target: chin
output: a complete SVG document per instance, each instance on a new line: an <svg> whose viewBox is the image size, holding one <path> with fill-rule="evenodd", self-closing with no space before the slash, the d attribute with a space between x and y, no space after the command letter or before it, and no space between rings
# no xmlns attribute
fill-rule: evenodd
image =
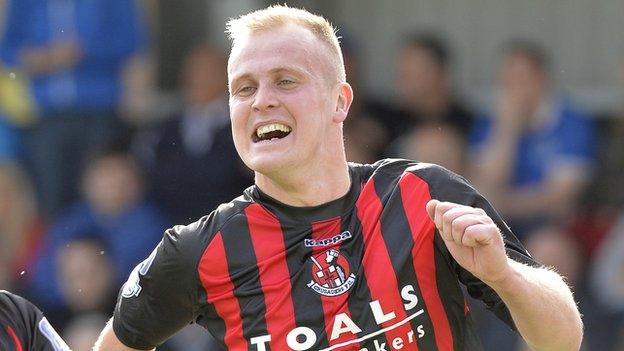
<svg viewBox="0 0 624 351"><path fill-rule="evenodd" d="M268 175L274 173L282 171L288 168L289 165L294 163L286 156L288 155L281 154L277 155L264 155L260 156L252 157L247 160L246 165L255 172L256 172Z"/></svg>

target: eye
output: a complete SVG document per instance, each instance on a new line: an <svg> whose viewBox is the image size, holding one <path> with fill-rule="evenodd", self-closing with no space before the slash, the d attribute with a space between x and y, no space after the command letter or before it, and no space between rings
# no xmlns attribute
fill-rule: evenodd
<svg viewBox="0 0 624 351"><path fill-rule="evenodd" d="M280 86L287 86L295 84L296 83L292 80L288 79L280 79L277 84Z"/></svg>
<svg viewBox="0 0 624 351"><path fill-rule="evenodd" d="M253 94L255 92L256 88L253 86L242 86L237 90L235 94L241 96L249 96Z"/></svg>

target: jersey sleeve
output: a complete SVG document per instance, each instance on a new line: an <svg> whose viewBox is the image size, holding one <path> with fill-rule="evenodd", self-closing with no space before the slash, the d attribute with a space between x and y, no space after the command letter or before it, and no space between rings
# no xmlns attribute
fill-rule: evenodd
<svg viewBox="0 0 624 351"><path fill-rule="evenodd" d="M15 337L23 349L33 351L70 351L69 347L52 326L37 307L27 300L17 295L4 291L0 291L0 319L6 328L10 328Z"/></svg>
<svg viewBox="0 0 624 351"><path fill-rule="evenodd" d="M198 281L196 268L199 257L197 253L201 246L197 239L199 230L196 223L188 226L177 226L166 231L161 241L149 256L132 271L128 280L121 289L115 309L113 323L113 330L120 341L128 347L147 350L152 349L161 344L173 334L195 319L198 313Z"/></svg>
<svg viewBox="0 0 624 351"><path fill-rule="evenodd" d="M466 179L439 166L431 166L418 172L429 184L431 197L438 200L452 202L474 207L482 208L495 222L502 234L507 255L512 259L518 262L537 267L542 266L533 259L502 218L493 207ZM447 259L455 271L460 282L466 286L468 292L472 297L485 303L486 307L505 323L515 330L515 325L509 312L502 300L494 290L462 267L452 258L440 236L436 235L436 244L439 250L445 253Z"/></svg>

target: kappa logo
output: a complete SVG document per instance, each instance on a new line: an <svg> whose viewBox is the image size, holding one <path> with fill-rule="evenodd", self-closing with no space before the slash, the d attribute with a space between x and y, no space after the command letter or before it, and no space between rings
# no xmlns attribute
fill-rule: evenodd
<svg viewBox="0 0 624 351"><path fill-rule="evenodd" d="M346 258L337 249L331 249L310 257L312 264L312 280L306 285L316 292L325 296L337 296L342 294L349 290L355 283L356 275L350 271L350 267Z"/></svg>
<svg viewBox="0 0 624 351"><path fill-rule="evenodd" d="M311 247L330 246L339 243L348 239L352 238L352 234L348 231L345 231L341 233L330 238L317 240L313 239L305 239L303 244L307 247Z"/></svg>

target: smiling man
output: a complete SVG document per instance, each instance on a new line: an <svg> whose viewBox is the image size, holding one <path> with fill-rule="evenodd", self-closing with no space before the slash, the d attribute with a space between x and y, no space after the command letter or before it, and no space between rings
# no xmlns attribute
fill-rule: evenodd
<svg viewBox="0 0 624 351"><path fill-rule="evenodd" d="M347 164L344 149L342 127L354 95L346 79L338 41L328 21L304 11L277 5L231 20L228 30L233 41L228 68L232 130L237 151L246 165L255 171L255 183L243 195L188 226L170 228L152 254L136 268L120 294L114 317L100 337L95 350L147 350L155 348L178 330L193 321L205 327L227 350L481 350L460 285L465 284L470 295L483 301L504 323L517 330L535 350L578 350L582 336L582 324L570 290L558 275L536 264L488 202L462 178L438 166L403 160L383 160L371 165Z"/></svg>

